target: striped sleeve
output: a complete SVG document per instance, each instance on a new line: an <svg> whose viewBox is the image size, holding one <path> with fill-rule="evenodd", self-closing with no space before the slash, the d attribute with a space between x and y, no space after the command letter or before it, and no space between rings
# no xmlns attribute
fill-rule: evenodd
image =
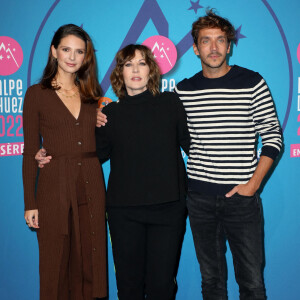
<svg viewBox="0 0 300 300"><path fill-rule="evenodd" d="M271 94L267 85L263 78L254 88L251 104L251 111L256 132L258 132L262 140L263 147L261 155L268 156L274 160L279 153L282 146L282 134L281 130L276 113L273 100Z"/></svg>

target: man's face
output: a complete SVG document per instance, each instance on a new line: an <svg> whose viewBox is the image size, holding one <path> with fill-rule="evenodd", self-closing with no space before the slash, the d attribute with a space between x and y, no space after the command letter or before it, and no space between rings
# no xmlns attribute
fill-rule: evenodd
<svg viewBox="0 0 300 300"><path fill-rule="evenodd" d="M194 43L193 47L195 54L199 56L201 60L203 69L209 70L210 69L221 69L227 66L226 60L226 56L230 51L230 44L229 44L225 33L219 28L208 28L199 30L198 42L196 46Z"/></svg>

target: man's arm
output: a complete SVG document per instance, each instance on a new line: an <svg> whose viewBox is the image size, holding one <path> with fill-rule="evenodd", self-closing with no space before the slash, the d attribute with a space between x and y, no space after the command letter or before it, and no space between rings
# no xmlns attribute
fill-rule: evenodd
<svg viewBox="0 0 300 300"><path fill-rule="evenodd" d="M190 141L190 136L187 123L187 116L185 110L181 101L177 94L176 95L177 117L177 130L178 140L180 145L186 154L189 155Z"/></svg>
<svg viewBox="0 0 300 300"><path fill-rule="evenodd" d="M269 157L265 156L261 156L258 164L256 169L251 178L246 184L240 184L236 186L229 192L224 196L229 197L230 197L236 193L237 193L244 196L251 196L255 194L255 193L259 188L263 179L268 172L271 167L273 163L273 159Z"/></svg>
<svg viewBox="0 0 300 300"><path fill-rule="evenodd" d="M103 111L102 110L98 108L97 110L96 108L96 114L97 120L96 127L98 127L105 126L107 122L107 116L101 112Z"/></svg>
<svg viewBox="0 0 300 300"><path fill-rule="evenodd" d="M259 188L263 179L269 170L280 151L282 146L282 133L276 113L274 103L271 94L267 85L261 76L260 82L255 87L253 94L253 99L251 102L251 108L253 112L253 119L255 126L255 131L258 132L262 140L263 145L260 159L256 169L251 178L246 184L241 184L234 187L230 192L225 195L229 197L236 193L247 196L252 196Z"/></svg>

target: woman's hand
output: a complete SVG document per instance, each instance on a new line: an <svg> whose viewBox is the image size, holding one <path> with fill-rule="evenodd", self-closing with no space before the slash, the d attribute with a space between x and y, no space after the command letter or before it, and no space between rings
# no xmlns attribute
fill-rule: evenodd
<svg viewBox="0 0 300 300"><path fill-rule="evenodd" d="M37 161L38 165L39 168L43 168L45 164L51 163L50 162L50 161L52 158L52 156L46 156L47 152L46 149L43 148L41 149L37 152L35 156L35 160Z"/></svg>
<svg viewBox="0 0 300 300"><path fill-rule="evenodd" d="M36 209L32 210L29 210L25 211L25 213L24 217L27 225L30 227L38 229L39 228L38 219L38 210Z"/></svg>

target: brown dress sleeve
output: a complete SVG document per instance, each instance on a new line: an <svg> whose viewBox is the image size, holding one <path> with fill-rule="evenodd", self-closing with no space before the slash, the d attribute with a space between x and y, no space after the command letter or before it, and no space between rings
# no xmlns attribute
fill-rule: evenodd
<svg viewBox="0 0 300 300"><path fill-rule="evenodd" d="M23 125L24 141L23 164L23 178L24 196L25 210L30 210L37 209L35 198L35 189L37 177L37 172L38 168L37 163L34 158L36 153L40 148L39 116L38 96L36 88L31 87L27 90L24 101L23 114Z"/></svg>

